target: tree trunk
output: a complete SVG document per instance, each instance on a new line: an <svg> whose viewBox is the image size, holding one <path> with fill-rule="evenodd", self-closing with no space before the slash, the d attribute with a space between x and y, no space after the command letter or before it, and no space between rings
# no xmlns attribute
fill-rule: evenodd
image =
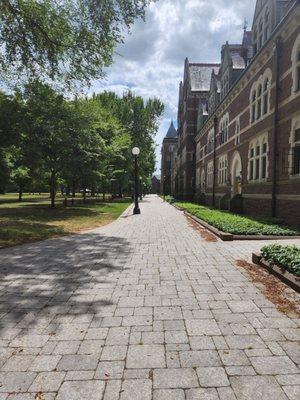
<svg viewBox="0 0 300 400"><path fill-rule="evenodd" d="M105 186L103 186L103 192L102 196L103 198L103 202L105 202Z"/></svg>
<svg viewBox="0 0 300 400"><path fill-rule="evenodd" d="M51 204L51 208L55 208L55 204L56 186L56 175L54 171L51 171L50 184L50 192Z"/></svg>
<svg viewBox="0 0 300 400"><path fill-rule="evenodd" d="M76 194L76 188L75 181L73 181L72 186L72 197L75 198Z"/></svg>
<svg viewBox="0 0 300 400"><path fill-rule="evenodd" d="M18 199L20 203L22 200L23 191L21 185L19 188L19 196Z"/></svg>
<svg viewBox="0 0 300 400"><path fill-rule="evenodd" d="M84 186L83 191L83 202L86 203L86 189Z"/></svg>

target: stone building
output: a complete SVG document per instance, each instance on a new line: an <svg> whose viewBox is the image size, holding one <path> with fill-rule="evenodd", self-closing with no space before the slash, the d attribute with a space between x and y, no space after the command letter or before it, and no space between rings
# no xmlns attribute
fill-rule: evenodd
<svg viewBox="0 0 300 400"><path fill-rule="evenodd" d="M177 142L178 140L177 135L177 131L174 126L173 121L172 121L169 128L167 133L163 141L161 151L162 156L161 163L161 187L160 192L164 195L169 195L173 194L171 189L171 171L173 170L174 154L177 150Z"/></svg>
<svg viewBox="0 0 300 400"><path fill-rule="evenodd" d="M151 194L160 194L160 189L161 183L160 176L158 175L153 175L151 179Z"/></svg>
<svg viewBox="0 0 300 400"><path fill-rule="evenodd" d="M178 141L176 178L176 193L178 197L185 199L192 199L195 192L195 137L197 133L198 113L202 113L202 118L206 118L208 111L208 102L211 76L212 72L217 74L219 69L219 64L214 64L192 63L186 58L184 70L184 78L179 87L178 120Z"/></svg>
<svg viewBox="0 0 300 400"><path fill-rule="evenodd" d="M186 188L183 193L177 189L177 196L183 197L187 196L209 205L244 213L274 216L291 223L300 224L300 1L266 0L257 0L252 31L245 31L241 45L226 43L221 49L221 64L219 69L214 69L210 77L210 87L207 93L207 116L203 107L198 110L196 135L192 135L195 143L195 152L188 156L190 160L195 158L194 171L189 171L185 179L191 182L196 176L195 191ZM177 158L183 157L182 147L179 146ZM181 121L181 126L188 124L189 119L185 117ZM182 119L182 108L178 109L178 116ZM179 141L183 130L179 130Z"/></svg>

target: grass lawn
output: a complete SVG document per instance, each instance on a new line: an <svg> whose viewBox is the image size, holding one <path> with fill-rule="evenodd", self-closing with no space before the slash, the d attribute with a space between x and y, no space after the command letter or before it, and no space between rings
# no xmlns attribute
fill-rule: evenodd
<svg viewBox="0 0 300 400"><path fill-rule="evenodd" d="M300 235L300 231L299 229L283 225L277 221L269 218L262 218L238 215L225 211L215 209L188 202L176 202L176 205L222 231L228 233L240 235L264 235L285 236Z"/></svg>
<svg viewBox="0 0 300 400"><path fill-rule="evenodd" d="M62 207L62 200L58 201L58 206L54 209L49 208L49 198L47 194L35 195L25 195L23 203L16 202L16 195L8 195L0 195L0 247L21 244L74 233L87 229L98 227L114 220L126 209L131 202L130 200L115 201L111 203L85 204L75 204L74 206Z"/></svg>

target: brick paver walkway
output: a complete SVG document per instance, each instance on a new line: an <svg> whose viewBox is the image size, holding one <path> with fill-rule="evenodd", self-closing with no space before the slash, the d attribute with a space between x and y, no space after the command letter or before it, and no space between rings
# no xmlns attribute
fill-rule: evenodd
<svg viewBox="0 0 300 400"><path fill-rule="evenodd" d="M141 216L127 215L110 225L84 234L16 247L0 251L1 274L0 293L0 400L56 399L61 400L234 400L294 400L300 398L299 349L299 321L280 313L234 264L236 259L249 259L252 251L261 247L262 242L207 242L189 225L183 214L156 197L150 196L143 201Z"/></svg>

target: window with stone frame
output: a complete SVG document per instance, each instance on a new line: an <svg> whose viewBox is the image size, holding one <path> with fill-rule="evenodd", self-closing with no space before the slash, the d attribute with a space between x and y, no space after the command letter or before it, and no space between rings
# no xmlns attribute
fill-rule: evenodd
<svg viewBox="0 0 300 400"><path fill-rule="evenodd" d="M256 90L255 87L252 91L251 100L251 122L254 123L256 119Z"/></svg>
<svg viewBox="0 0 300 400"><path fill-rule="evenodd" d="M295 130L294 135L293 157L293 174L295 175L299 175L300 173L300 128L299 128Z"/></svg>
<svg viewBox="0 0 300 400"><path fill-rule="evenodd" d="M207 185L208 187L212 187L213 185L213 177L214 173L213 168L213 161L210 161L207 165Z"/></svg>
<svg viewBox="0 0 300 400"><path fill-rule="evenodd" d="M223 155L225 156L221 156L218 161L218 184L221 185L226 185L228 177L228 160L227 155Z"/></svg>
<svg viewBox="0 0 300 400"><path fill-rule="evenodd" d="M208 154L212 152L214 148L214 129L213 129L209 131L207 142L206 153Z"/></svg>
<svg viewBox="0 0 300 400"><path fill-rule="evenodd" d="M269 110L270 89L270 82L268 77L266 78L265 78L263 86L263 93L262 102L263 100L262 111L263 115L267 114Z"/></svg>
<svg viewBox="0 0 300 400"><path fill-rule="evenodd" d="M261 117L262 100L262 85L260 84L258 85L257 94L257 101L256 114L256 118L258 121Z"/></svg>
<svg viewBox="0 0 300 400"><path fill-rule="evenodd" d="M267 179L268 159L268 148L267 135L263 135L257 138L250 142L249 147L249 151L248 174L248 181L263 181Z"/></svg>
<svg viewBox="0 0 300 400"><path fill-rule="evenodd" d="M235 145L241 144L240 143L241 139L240 128L240 118L239 116L236 120L235 131Z"/></svg>
<svg viewBox="0 0 300 400"><path fill-rule="evenodd" d="M291 57L292 59L292 72L293 84L292 93L295 93L300 91L300 34L299 34L294 44Z"/></svg>
<svg viewBox="0 0 300 400"><path fill-rule="evenodd" d="M227 142L229 137L229 114L227 113L221 118L219 126L220 134L220 144L223 144Z"/></svg>

